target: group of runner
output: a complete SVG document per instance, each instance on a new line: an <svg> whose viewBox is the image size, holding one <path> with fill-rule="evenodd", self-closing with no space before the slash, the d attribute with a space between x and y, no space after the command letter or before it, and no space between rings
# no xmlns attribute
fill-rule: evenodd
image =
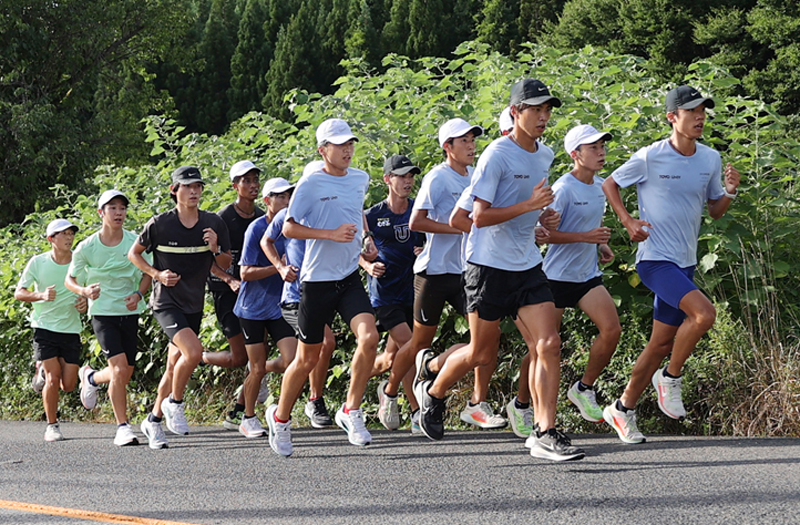
<svg viewBox="0 0 800 525"><path fill-rule="evenodd" d="M392 155L383 166L388 198L364 211L370 175L350 166L358 139L344 120L328 119L315 130L320 160L309 163L295 186L280 178L267 179L260 192L266 212L257 207L261 170L249 160L236 163L229 172L237 200L215 215L198 209L205 181L197 167L183 166L173 172L170 193L176 208L151 218L138 236L123 229L129 198L117 190L107 190L97 201L103 227L71 250L77 227L63 218L49 223L46 234L52 250L30 259L14 296L33 305L35 389L41 390L48 422L45 441L63 440L57 421L58 389L72 390L80 377L82 404L91 410L97 403L97 386L106 383L118 427L114 443L121 446L139 443L127 419L126 390L135 362L138 319L146 292L155 317L170 340L167 363L153 408L140 427L152 449L168 446L161 422L174 434L189 434L182 397L194 369L202 363L226 367L248 366L248 375L224 425L252 439L267 435L272 450L285 457L292 454L291 413L308 380L310 394L304 410L315 429L337 424L355 446L372 442L361 407L369 378L389 374L378 386L378 419L390 431L401 427L399 392L402 385L410 408L411 433L443 439L447 390L474 370L474 390L460 419L483 428L502 428L508 422L487 403L489 383L497 362L502 318L512 317L529 349L520 366L519 390L504 410L513 430L535 457L559 461L583 458L585 453L555 426L560 379L560 323L565 309L578 307L598 326L584 374L566 393L587 421L606 421L626 444L646 441L637 427L635 405L650 382L656 388L660 410L673 419L684 417L681 376L685 361L716 319L713 304L693 283L699 227L705 206L712 218L721 218L736 195L741 175L729 164L723 168L719 153L699 143L707 112L715 102L687 85L673 89L666 96L666 117L673 130L668 138L641 149L604 180L596 174L606 165L606 144L613 135L584 123L569 130L563 143L574 167L548 186L554 151L540 141L554 110L563 104L539 79L525 79L514 84L500 120L502 134L483 151L475 168L476 140L485 130L456 117L440 126L438 140L445 159L424 176L416 199L410 198L419 169L406 155ZM642 282L656 294L651 339L637 360L622 396L601 409L593 386L615 351L622 331L614 302L603 284L600 264L613 261L609 228L602 225L607 201L638 248L636 263ZM330 326L337 311L356 338L346 399L331 420L322 392L335 342ZM436 354L431 348L446 302L469 322L470 341ZM230 352L205 352L198 337L207 281ZM80 313L87 310L108 367L96 371L80 364ZM266 409L264 429L254 407L267 398L264 379L269 372L283 373L279 401ZM625 209L620 189L637 185L638 218ZM279 353L273 360L265 342L268 333ZM389 332L384 352L377 354L381 331ZM368 291L363 287L359 266L367 273ZM544 258L537 244L549 244Z"/></svg>

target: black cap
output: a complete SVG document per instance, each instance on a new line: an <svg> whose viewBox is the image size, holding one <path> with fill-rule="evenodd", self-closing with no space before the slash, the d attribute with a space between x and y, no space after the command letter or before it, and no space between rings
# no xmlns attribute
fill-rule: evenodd
<svg viewBox="0 0 800 525"><path fill-rule="evenodd" d="M511 88L510 99L510 105L515 106L522 103L533 106L549 103L554 107L560 107L562 104L560 99L551 95L549 90L545 84L539 80L535 79L525 79L518 82Z"/></svg>
<svg viewBox="0 0 800 525"><path fill-rule="evenodd" d="M386 159L383 169L384 174L388 174L390 173L398 175L404 175L412 171L416 174L420 174L421 172L420 168L414 165L408 157L404 155L394 155Z"/></svg>
<svg viewBox="0 0 800 525"><path fill-rule="evenodd" d="M192 166L183 166L176 169L172 174L172 184L188 185L196 182L205 183L202 179L199 169Z"/></svg>
<svg viewBox="0 0 800 525"><path fill-rule="evenodd" d="M673 112L679 109L694 109L702 104L709 109L716 107L713 99L703 96L697 89L684 85L673 89L669 91L666 97L666 108L667 112Z"/></svg>

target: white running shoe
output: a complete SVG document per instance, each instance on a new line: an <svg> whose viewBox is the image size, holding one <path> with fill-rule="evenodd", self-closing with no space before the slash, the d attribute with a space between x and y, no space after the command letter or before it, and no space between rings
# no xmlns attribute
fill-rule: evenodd
<svg viewBox="0 0 800 525"><path fill-rule="evenodd" d="M44 436L44 441L49 442L61 441L65 439L59 428L59 423L53 424L48 424L45 431Z"/></svg>
<svg viewBox="0 0 800 525"><path fill-rule="evenodd" d="M634 410L628 411L623 411L617 410L615 406L616 401L603 410L604 420L615 430L622 441L629 444L636 444L645 442L646 438L638 429L636 421L636 413Z"/></svg>
<svg viewBox="0 0 800 525"><path fill-rule="evenodd" d="M474 406L467 405L460 415L460 419L465 422L483 429L498 429L507 427L507 420L498 414L494 414L493 411L487 402L483 401Z"/></svg>
<svg viewBox="0 0 800 525"><path fill-rule="evenodd" d="M682 402L682 377L678 378L669 378L663 375L664 369L659 369L654 374L652 378L652 383L657 392L658 404L661 411L670 418L678 419L686 417L686 411Z"/></svg>
<svg viewBox="0 0 800 525"><path fill-rule="evenodd" d="M41 361L36 361L35 366L35 372L32 378L31 386L35 393L40 394L44 388L46 380L45 375L44 368Z"/></svg>
<svg viewBox="0 0 800 525"><path fill-rule="evenodd" d="M349 442L354 445L361 446L365 446L371 444L371 435L366 428L363 418L363 413L361 409L351 410L347 413L344 412L344 403L336 413L335 418L336 424L345 431L348 435Z"/></svg>
<svg viewBox="0 0 800 525"><path fill-rule="evenodd" d="M419 420L420 418L420 411L416 409L411 415L411 428L410 428L412 436L420 437L426 437L420 426Z"/></svg>
<svg viewBox="0 0 800 525"><path fill-rule="evenodd" d="M126 422L125 424L118 426L115 437L114 442L115 445L120 447L137 445L139 444L138 439L134 433L130 424Z"/></svg>
<svg viewBox="0 0 800 525"><path fill-rule="evenodd" d="M166 424L168 430L174 434L183 435L189 435L189 428L185 416L184 403L173 403L170 398L165 398L161 404L161 408Z"/></svg>
<svg viewBox="0 0 800 525"><path fill-rule="evenodd" d="M147 439L149 448L155 450L164 448L168 448L168 441L163 430L160 422L150 422L146 416L140 425L140 429Z"/></svg>
<svg viewBox="0 0 800 525"><path fill-rule="evenodd" d="M269 443L272 450L278 454L287 457L291 455L293 451L291 436L291 422L281 423L275 420L275 416L278 406L274 404L268 407L265 414L265 418L267 421L269 432Z"/></svg>
<svg viewBox="0 0 800 525"><path fill-rule="evenodd" d="M89 382L88 377L94 370L89 365L85 365L79 369L79 378L81 383L80 394L80 398L83 405L86 409L90 410L94 409L97 403L97 393L98 387L93 385Z"/></svg>
<svg viewBox="0 0 800 525"><path fill-rule="evenodd" d="M516 397L510 401L506 407L506 412L513 431L516 436L525 439L531 435L533 427L533 410L530 406L525 409L518 409L515 405Z"/></svg>
<svg viewBox="0 0 800 525"><path fill-rule="evenodd" d="M239 432L247 438L257 438L265 436L266 432L257 417L255 416L250 418L242 417L241 423L239 426Z"/></svg>
<svg viewBox="0 0 800 525"><path fill-rule="evenodd" d="M579 382L577 382L567 391L567 397L579 410L582 416L586 421L593 422L599 422L603 421L603 415L602 410L598 405L596 401L596 394L593 389L589 389L582 391L579 388Z"/></svg>
<svg viewBox="0 0 800 525"><path fill-rule="evenodd" d="M385 392L385 388L388 383L388 380L382 380L378 386L377 391L379 402L379 407L378 416L380 421L387 430L398 430L400 423L398 401L398 396L390 397Z"/></svg>

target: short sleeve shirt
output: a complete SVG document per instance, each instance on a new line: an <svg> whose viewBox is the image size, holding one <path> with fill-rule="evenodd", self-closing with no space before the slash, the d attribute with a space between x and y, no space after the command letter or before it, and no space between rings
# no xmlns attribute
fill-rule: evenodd
<svg viewBox="0 0 800 525"><path fill-rule="evenodd" d="M471 218L474 201L470 192L470 188L468 186L462 193L457 202L455 207L468 211ZM470 232L465 232L462 234L461 249L461 253L463 268L466 272L466 252L467 242ZM476 228L473 224L471 228L472 229Z"/></svg>
<svg viewBox="0 0 800 525"><path fill-rule="evenodd" d="M274 242L276 250L281 257L285 257L286 263L297 268L301 268L304 256L306 241L304 240L287 238L283 235L282 230L285 220L287 209L283 209L277 213L268 226L266 231L265 236ZM295 281L287 282L283 283L281 298L281 304L300 303L300 283L297 278Z"/></svg>
<svg viewBox="0 0 800 525"><path fill-rule="evenodd" d="M234 314L241 318L253 320L272 320L281 317L280 301L283 282L280 275L276 274L262 279L251 281L242 281L234 308ZM262 216L250 224L244 236L243 248L241 254L240 264L244 266L265 267L272 267L271 263L261 248L260 242L268 226L267 217Z"/></svg>
<svg viewBox="0 0 800 525"><path fill-rule="evenodd" d="M179 218L177 208L150 218L136 241L153 254L153 265L158 271L168 269L182 277L174 287L165 286L157 280L153 280L153 292L150 299L151 306L154 310L177 309L185 313L198 313L203 311L206 278L214 261L214 256L203 238L204 228L210 228L218 234L218 245L223 252L230 250L230 243L226 225L218 215L200 210L197 223L191 228L184 227Z"/></svg>
<svg viewBox="0 0 800 525"><path fill-rule="evenodd" d="M621 188L636 184L640 219L650 223L649 237L638 245L636 261L670 261L683 268L697 265L697 242L704 208L709 200L717 200L724 195L721 179L721 160L719 152L697 142L695 154L688 156L681 155L671 145L669 140L665 139L639 150L624 164L610 175Z"/></svg>
<svg viewBox="0 0 800 525"><path fill-rule="evenodd" d="M258 218L265 215L265 211L255 206L254 217L245 218L238 214L233 204L229 204L217 213L225 223L227 228L231 244L231 250L232 259L231 266L225 271L236 279L240 281L240 265L239 261L241 254L245 233L249 225ZM231 292L230 288L224 281L209 273L208 280L208 290L215 291Z"/></svg>
<svg viewBox="0 0 800 525"><path fill-rule="evenodd" d="M511 206L530 198L536 184L548 178L548 172L554 157L553 150L538 142L537 149L533 154L522 148L506 136L493 141L480 157L470 189L473 198L479 198L490 203L495 209ZM538 221L539 209L519 215L510 220L495 225L472 229L468 238L466 256L470 263L511 271L523 271L538 265L542 260L541 254L535 242L535 227Z"/></svg>
<svg viewBox="0 0 800 525"><path fill-rule="evenodd" d="M603 178L594 175L592 184L587 184L579 180L571 172L561 176L553 185L554 201L550 207L561 214L561 219L557 230L565 232L586 232L601 226L605 207L605 196L602 188ZM557 244L551 243L544 258L543 269L549 280L583 283L602 274L598 266L597 245L590 243L571 243Z"/></svg>
<svg viewBox="0 0 800 525"><path fill-rule="evenodd" d="M128 252L137 239L137 234L123 229L123 239L115 246L107 246L101 241L99 232L94 233L77 245L68 273L77 279L81 276L80 281L83 285L99 283L101 292L97 299L88 299L88 313L92 316L124 316L142 313L143 301L138 302L136 310L132 311L127 309L124 299L139 289L142 273L127 257ZM149 262L153 261L151 254L144 253L145 259Z"/></svg>
<svg viewBox="0 0 800 525"><path fill-rule="evenodd" d="M414 210L426 210L428 219L448 225L450 215L459 197L465 188L469 186L472 174L472 168L468 167L468 175L464 176L456 171L445 162L435 167L424 176L414 206ZM430 275L451 274L462 274L461 241L461 234L437 234L425 232L426 242L422 252L417 258L413 269L415 274L425 272Z"/></svg>
<svg viewBox="0 0 800 525"><path fill-rule="evenodd" d="M413 265L415 260L414 247L422 245L423 236L419 233L412 231L408 228L414 200L409 199L409 204L403 213L395 214L389 206L387 201L380 202L366 211L367 222L370 230L373 234L378 253L377 260L385 265L385 273L379 278L367 276L370 299L373 307L395 305L409 305L413 303L414 296L413 283Z"/></svg>
<svg viewBox="0 0 800 525"><path fill-rule="evenodd" d="M51 252L46 252L35 256L29 260L18 283L18 288L23 288L37 292L43 291L50 286L54 285L56 294L54 301L36 301L32 303L32 312L29 318L33 328L39 328L61 333L80 334L82 327L80 316L74 305L78 296L66 289L65 282L70 264L58 264L53 260Z"/></svg>
<svg viewBox="0 0 800 525"><path fill-rule="evenodd" d="M323 239L307 239L305 255L300 274L300 282L340 281L357 270L363 230L363 202L369 186L369 176L366 172L350 167L344 176L333 176L320 169L308 173L301 178L294 191L287 211L286 220L291 219L304 226L316 229L335 229L344 224L350 223L355 225L357 231L353 240L348 243L344 243Z"/></svg>

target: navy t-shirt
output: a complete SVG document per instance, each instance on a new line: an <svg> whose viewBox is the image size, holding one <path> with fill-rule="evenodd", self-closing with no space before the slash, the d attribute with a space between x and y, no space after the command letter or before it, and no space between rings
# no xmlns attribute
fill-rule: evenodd
<svg viewBox="0 0 800 525"><path fill-rule="evenodd" d="M392 305L413 305L414 294L413 283L414 246L423 246L424 235L410 230L409 223L414 200L409 198L409 205L403 214L394 214L385 200L366 210L366 216L369 228L373 234L378 253L377 261L383 262L386 267L385 273L378 279L368 276L368 286L372 307Z"/></svg>

